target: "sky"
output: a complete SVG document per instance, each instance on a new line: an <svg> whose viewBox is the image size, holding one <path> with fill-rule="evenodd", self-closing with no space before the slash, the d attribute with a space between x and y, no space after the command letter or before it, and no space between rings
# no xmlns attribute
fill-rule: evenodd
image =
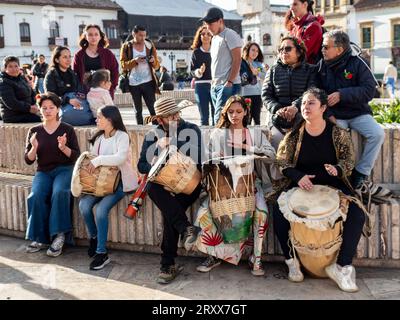
<svg viewBox="0 0 400 320"><path fill-rule="evenodd" d="M225 9L230 10L236 9L236 0L206 0L206 1L216 5ZM289 4L289 0L270 0L270 3L273 4Z"/></svg>

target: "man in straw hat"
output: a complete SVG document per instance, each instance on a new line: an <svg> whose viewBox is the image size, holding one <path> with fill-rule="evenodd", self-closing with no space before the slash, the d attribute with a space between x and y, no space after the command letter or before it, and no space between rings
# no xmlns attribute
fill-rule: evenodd
<svg viewBox="0 0 400 320"><path fill-rule="evenodd" d="M180 151L194 160L199 170L201 170L201 133L197 125L183 120L180 116L180 110L190 105L191 102L184 100L178 106L173 99L164 97L159 99L155 102L155 116L149 116L145 118L145 123L149 123L153 121L157 121L159 125L154 129L147 133L145 137L137 167L140 173L144 174L148 174L160 154L164 148L175 145ZM194 226L189 222L185 212L188 207L198 198L201 190L200 182L190 195L181 193L175 194L168 191L160 184L149 182L148 189L148 195L160 210L163 217L163 237L161 247L162 252L161 259L161 271L158 277L157 282L164 284L168 283L174 280L179 273L183 270L182 266L176 265L174 259L177 255L179 235L182 235L182 240L185 248L190 250L197 238L200 228Z"/></svg>

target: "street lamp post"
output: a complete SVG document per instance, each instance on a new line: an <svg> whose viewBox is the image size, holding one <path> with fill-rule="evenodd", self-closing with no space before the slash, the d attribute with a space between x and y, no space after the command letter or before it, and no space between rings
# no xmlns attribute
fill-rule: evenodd
<svg viewBox="0 0 400 320"><path fill-rule="evenodd" d="M171 76L173 72L173 62L175 58L175 56L172 51L171 51L169 55L168 56L171 61Z"/></svg>

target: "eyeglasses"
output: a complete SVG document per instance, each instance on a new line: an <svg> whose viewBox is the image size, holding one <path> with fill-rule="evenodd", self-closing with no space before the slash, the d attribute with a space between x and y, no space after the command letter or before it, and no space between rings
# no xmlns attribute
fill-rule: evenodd
<svg viewBox="0 0 400 320"><path fill-rule="evenodd" d="M327 50L333 47L337 47L338 46L333 46L323 45L322 44L321 49Z"/></svg>
<svg viewBox="0 0 400 320"><path fill-rule="evenodd" d="M291 52L291 50L295 47L291 46L284 46L286 47L282 47L278 49L278 52L281 53L282 51L286 51L284 52L287 53Z"/></svg>

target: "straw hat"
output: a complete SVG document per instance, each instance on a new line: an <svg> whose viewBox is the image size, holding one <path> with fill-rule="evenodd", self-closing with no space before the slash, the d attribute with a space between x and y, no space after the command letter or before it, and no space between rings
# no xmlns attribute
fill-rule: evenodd
<svg viewBox="0 0 400 320"><path fill-rule="evenodd" d="M169 115L172 115L189 106L193 105L192 101L187 100L183 100L178 104L177 105L174 99L167 97L162 97L155 101L154 107L156 115L152 116L147 116L144 120L145 124L147 124L153 121L158 117L165 117Z"/></svg>

